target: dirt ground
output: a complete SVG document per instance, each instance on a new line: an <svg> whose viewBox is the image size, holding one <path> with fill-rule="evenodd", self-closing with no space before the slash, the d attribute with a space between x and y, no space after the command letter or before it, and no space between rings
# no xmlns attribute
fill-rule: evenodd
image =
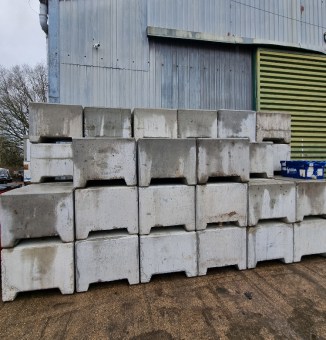
<svg viewBox="0 0 326 340"><path fill-rule="evenodd" d="M125 282L103 283L90 286L90 291L63 297L58 290L23 293L19 294L14 302L0 303L0 339L7 339L152 339L326 339L326 258L318 256L304 258L301 263L286 265L280 262L270 262L259 264L255 270L238 271L234 267L209 271L207 277L187 278L181 273L154 277L150 283L130 286Z"/></svg>

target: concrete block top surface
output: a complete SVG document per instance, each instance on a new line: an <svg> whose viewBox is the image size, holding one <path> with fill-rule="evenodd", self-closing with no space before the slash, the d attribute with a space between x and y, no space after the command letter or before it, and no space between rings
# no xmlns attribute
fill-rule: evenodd
<svg viewBox="0 0 326 340"><path fill-rule="evenodd" d="M100 241L111 240L125 238L132 238L130 237L136 238L134 237L138 238L138 235L130 235L127 231L111 230L113 231L105 232L104 231L97 234L91 234L84 240L76 240L76 243L90 242L95 241L93 242Z"/></svg>
<svg viewBox="0 0 326 340"><path fill-rule="evenodd" d="M184 231L183 229L176 227L170 227L168 228L162 228L152 229L149 235L140 235L141 238L156 238L167 237L176 236L191 235L196 233L194 232Z"/></svg>
<svg viewBox="0 0 326 340"><path fill-rule="evenodd" d="M134 136L136 139L143 138L177 138L177 110L167 109L153 109L135 108L133 112L134 122Z"/></svg>
<svg viewBox="0 0 326 340"><path fill-rule="evenodd" d="M113 108L91 107L84 107L84 133L85 137L113 137L130 138L132 137L131 124L131 110L123 108Z"/></svg>
<svg viewBox="0 0 326 340"><path fill-rule="evenodd" d="M53 144L47 143L42 143L40 144L31 144L31 158L38 158L42 159L46 158L53 159L63 159L68 158L68 159L73 157L72 148L72 144L70 143L57 143Z"/></svg>
<svg viewBox="0 0 326 340"><path fill-rule="evenodd" d="M284 180L276 179L254 178L256 179L250 179L249 184L250 188L252 186L263 186L280 185L290 185L294 186L295 184L295 182L291 179Z"/></svg>
<svg viewBox="0 0 326 340"><path fill-rule="evenodd" d="M202 137L213 138L217 138L217 111L209 110L178 110L178 138L197 138Z"/></svg>
<svg viewBox="0 0 326 340"><path fill-rule="evenodd" d="M36 239L38 240L30 239L24 240L17 244L14 248L8 249L5 250L8 251L16 251L28 249L34 249L36 250L49 247L58 246L62 246L72 244L70 243L64 243L59 239L49 238L45 238L47 239Z"/></svg>

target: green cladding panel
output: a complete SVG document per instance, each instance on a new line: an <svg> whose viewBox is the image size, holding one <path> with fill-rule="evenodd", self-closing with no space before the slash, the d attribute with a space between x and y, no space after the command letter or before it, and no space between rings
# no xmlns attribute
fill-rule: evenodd
<svg viewBox="0 0 326 340"><path fill-rule="evenodd" d="M294 159L303 159L326 160L326 56L317 54L311 54L297 53L259 49L257 53L257 111L279 111L291 113L291 157Z"/></svg>

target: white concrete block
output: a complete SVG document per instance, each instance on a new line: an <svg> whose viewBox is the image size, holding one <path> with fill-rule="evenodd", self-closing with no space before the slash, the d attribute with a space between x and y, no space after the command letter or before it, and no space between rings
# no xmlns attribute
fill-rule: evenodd
<svg viewBox="0 0 326 340"><path fill-rule="evenodd" d="M198 242L198 269L199 275L206 275L208 268L221 267L235 265L241 270L246 269L246 263L247 259L246 248L247 244L246 239L246 228L242 228L234 225L230 225L226 227L210 227L205 230L197 232Z"/></svg>
<svg viewBox="0 0 326 340"><path fill-rule="evenodd" d="M74 243L63 243L58 240L29 240L23 242L15 247L1 250L2 268L2 301L11 301L15 299L17 293L22 292L55 288L59 288L62 294L72 294L74 291Z"/></svg>
<svg viewBox="0 0 326 340"><path fill-rule="evenodd" d="M109 233L96 236L91 236L86 240L76 241L76 292L82 292L87 291L90 283L114 281L117 280L128 279L129 284L135 284L139 283L139 243L138 236L116 231Z"/></svg>
<svg viewBox="0 0 326 340"><path fill-rule="evenodd" d="M197 275L197 247L196 232L190 232L174 229L162 231L153 229L149 235L144 236L140 236L140 281L143 283L149 282L153 274L160 274L184 271L189 278Z"/></svg>
<svg viewBox="0 0 326 340"><path fill-rule="evenodd" d="M281 112L256 112L256 119L257 123L256 128L256 141L259 142L268 141L279 142L289 144L291 140L291 115L287 113Z"/></svg>
<svg viewBox="0 0 326 340"><path fill-rule="evenodd" d="M131 119L131 109L113 108L85 107L84 110L84 137L103 137L126 138L132 138Z"/></svg>
<svg viewBox="0 0 326 340"><path fill-rule="evenodd" d="M281 166L280 162L284 160L290 160L291 158L291 148L289 144L273 144L273 155L274 163L273 170L276 171L281 171Z"/></svg>
<svg viewBox="0 0 326 340"><path fill-rule="evenodd" d="M274 167L273 154L273 144L270 142L266 142L262 143L250 143L250 174L261 174L268 178L272 178L274 174L273 165Z"/></svg>
<svg viewBox="0 0 326 340"><path fill-rule="evenodd" d="M90 231L101 231L119 229L127 229L130 234L138 234L138 191L137 187L131 187L109 186L107 187L92 187L84 189L79 189L75 191L75 210L76 232L76 239L86 239Z"/></svg>
<svg viewBox="0 0 326 340"><path fill-rule="evenodd" d="M144 188L139 188L139 233L143 235L149 234L152 227L184 226L187 231L195 231L195 186L177 185L158 185Z"/></svg>
<svg viewBox="0 0 326 340"><path fill-rule="evenodd" d="M217 111L193 110L178 110L178 138L217 138Z"/></svg>
<svg viewBox="0 0 326 340"><path fill-rule="evenodd" d="M301 261L301 257L307 255L320 254L326 257L326 220L321 218L306 218L302 222L294 224L294 262L298 262Z"/></svg>
<svg viewBox="0 0 326 340"><path fill-rule="evenodd" d="M1 243L3 248L13 247L16 241L23 239L44 237L59 236L63 242L74 242L74 217L73 194L73 188L72 183L45 183L43 184L34 184L10 191L0 196L1 224Z"/></svg>
<svg viewBox="0 0 326 340"><path fill-rule="evenodd" d="M243 183L249 180L250 163L249 160L249 139L197 139L197 180L199 184L205 184L210 177L238 177Z"/></svg>
<svg viewBox="0 0 326 340"><path fill-rule="evenodd" d="M248 262L247 264L248 268L255 268L258 262L263 261L281 259L285 263L293 263L293 224L288 224L277 221L266 221L258 224L257 226L248 228Z"/></svg>
<svg viewBox="0 0 326 340"><path fill-rule="evenodd" d="M196 186L196 230L201 230L206 229L207 225L214 223L235 222L240 226L247 227L247 184L237 183L226 183L212 183L202 186L200 185Z"/></svg>
<svg viewBox="0 0 326 340"><path fill-rule="evenodd" d="M137 185L136 166L136 143L134 139L92 138L84 139L74 139L72 143L73 150L74 170L74 187L85 187L88 180L109 180L124 179L128 186L132 186Z"/></svg>
<svg viewBox="0 0 326 340"><path fill-rule="evenodd" d="M47 178L64 177L68 179L72 180L73 172L73 162L72 147L71 143L62 143L58 144L31 144L31 182L38 183L47 179Z"/></svg>
<svg viewBox="0 0 326 340"><path fill-rule="evenodd" d="M41 142L44 138L48 139L81 138L83 135L83 110L82 106L76 105L48 104L49 103L30 103L29 108L29 138L32 143L36 143Z"/></svg>
<svg viewBox="0 0 326 340"><path fill-rule="evenodd" d="M272 219L284 219L287 223L291 223L295 222L296 200L295 185L293 181L287 181L271 179L250 179L248 190L249 193L248 226L256 226L259 220Z"/></svg>
<svg viewBox="0 0 326 340"><path fill-rule="evenodd" d="M138 166L139 186L149 186L152 179L156 179L179 178L185 180L186 184L191 185L196 185L196 140L192 139L140 139L138 142Z"/></svg>
<svg viewBox="0 0 326 340"><path fill-rule="evenodd" d="M217 138L224 138L222 139L231 138L249 138L250 142L255 142L256 134L256 111L240 110L218 110L217 134Z"/></svg>
<svg viewBox="0 0 326 340"><path fill-rule="evenodd" d="M136 139L143 138L177 138L177 110L165 109L153 109L135 108L133 112L134 120L134 136Z"/></svg>

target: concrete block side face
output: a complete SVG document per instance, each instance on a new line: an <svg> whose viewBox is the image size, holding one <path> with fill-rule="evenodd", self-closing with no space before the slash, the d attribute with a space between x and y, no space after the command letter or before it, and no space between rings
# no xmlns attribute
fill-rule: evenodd
<svg viewBox="0 0 326 340"><path fill-rule="evenodd" d="M149 282L153 274L160 274L185 271L188 277L197 276L197 247L196 232L180 232L179 234L171 233L155 235L140 236L140 281L143 283Z"/></svg>
<svg viewBox="0 0 326 340"><path fill-rule="evenodd" d="M31 103L29 106L29 138L32 143L40 142L41 138L81 138L83 135L83 110L82 106L72 105L53 104L41 103Z"/></svg>
<svg viewBox="0 0 326 340"><path fill-rule="evenodd" d="M177 138L177 110L161 109L134 109L133 116L134 114L134 136L136 139L143 138Z"/></svg>
<svg viewBox="0 0 326 340"><path fill-rule="evenodd" d="M151 228L155 227L182 226L188 231L195 231L195 186L175 185L168 185L166 186L152 186L145 188L139 188L139 233L142 235L146 235L150 233Z"/></svg>
<svg viewBox="0 0 326 340"><path fill-rule="evenodd" d="M246 253L246 228L242 228L233 226L227 226L229 227L224 227L204 230L197 233L198 239L198 269L199 275L206 275L208 268L221 267L232 265L236 265L240 271L241 270L246 269L247 254Z"/></svg>
<svg viewBox="0 0 326 340"><path fill-rule="evenodd" d="M250 173L260 174L264 174L268 178L272 178L274 174L273 148L272 143L250 143Z"/></svg>
<svg viewBox="0 0 326 340"><path fill-rule="evenodd" d="M178 110L178 138L217 138L217 111L190 110Z"/></svg>
<svg viewBox="0 0 326 340"><path fill-rule="evenodd" d="M273 156L274 166L273 170L276 171L281 171L281 166L280 161L285 160L290 160L291 158L291 148L289 144L273 144Z"/></svg>
<svg viewBox="0 0 326 340"><path fill-rule="evenodd" d="M213 223L234 222L243 227L247 226L247 184L237 183L214 183L203 186L196 186L196 230L205 230L208 223Z"/></svg>
<svg viewBox="0 0 326 340"><path fill-rule="evenodd" d="M197 144L197 182L200 184L204 184L208 182L209 177L239 177L241 181L245 182L249 181L250 162L249 159L249 141L245 139L198 139Z"/></svg>
<svg viewBox="0 0 326 340"><path fill-rule="evenodd" d="M283 219L288 223L295 223L296 207L296 195L294 183L275 184L272 180L268 180L272 182L267 183L266 181L261 183L253 181L249 181L248 210L248 226L256 226L259 220L274 219Z"/></svg>
<svg viewBox="0 0 326 340"><path fill-rule="evenodd" d="M30 167L31 171L31 181L34 183L40 183L49 177L62 177L62 176L66 177L73 178L73 159L37 159L31 158L31 163Z"/></svg>
<svg viewBox="0 0 326 340"><path fill-rule="evenodd" d="M107 108L85 107L84 110L84 137L104 137L127 138L132 138L131 119L131 109Z"/></svg>
<svg viewBox="0 0 326 340"><path fill-rule="evenodd" d="M59 288L62 294L72 294L74 291L74 243L49 242L46 245L34 242L33 245L23 245L10 249L3 249L1 254L2 256L2 297L3 301L12 301L19 292L56 288Z"/></svg>
<svg viewBox="0 0 326 340"><path fill-rule="evenodd" d="M255 142L256 138L256 111L226 110L219 110L217 114L218 118L217 127L217 138L249 138L250 142Z"/></svg>
<svg viewBox="0 0 326 340"><path fill-rule="evenodd" d="M0 201L1 219L1 243L2 247L7 248L13 247L18 240L43 237L59 236L63 242L74 242L74 218L73 197L72 193L50 194L16 195L2 196Z"/></svg>
<svg viewBox="0 0 326 340"><path fill-rule="evenodd" d="M140 139L138 142L138 166L139 186L149 186L151 179L174 178L184 179L188 185L196 185L196 141L191 139Z"/></svg>
<svg viewBox="0 0 326 340"><path fill-rule="evenodd" d="M302 256L308 255L319 254L326 254L326 220L319 218L313 218L307 219L299 223L294 223L294 262L300 262Z"/></svg>
<svg viewBox="0 0 326 340"><path fill-rule="evenodd" d="M76 230L76 238L79 240L86 239L91 231L100 231L122 229L127 229L129 234L138 234L138 191L136 187L94 187L96 188L79 189L75 191L75 208Z"/></svg>
<svg viewBox="0 0 326 340"><path fill-rule="evenodd" d="M89 239L76 242L76 288L77 292L87 291L91 283L115 281L117 280L128 279L129 284L135 284L139 283L139 247L138 236L134 235L128 235L130 236L106 237L95 239Z"/></svg>
<svg viewBox="0 0 326 340"><path fill-rule="evenodd" d="M293 224L288 224L277 222L265 222L253 227L248 228L248 268L256 268L257 262L269 260L282 259L286 263L293 263Z"/></svg>
<svg viewBox="0 0 326 340"><path fill-rule="evenodd" d="M74 169L73 173L74 181L74 187L85 187L88 180L109 180L124 179L127 185L130 186L137 185L136 168L136 142L132 139L118 139L103 138L99 139L76 139L72 142L74 157Z"/></svg>

